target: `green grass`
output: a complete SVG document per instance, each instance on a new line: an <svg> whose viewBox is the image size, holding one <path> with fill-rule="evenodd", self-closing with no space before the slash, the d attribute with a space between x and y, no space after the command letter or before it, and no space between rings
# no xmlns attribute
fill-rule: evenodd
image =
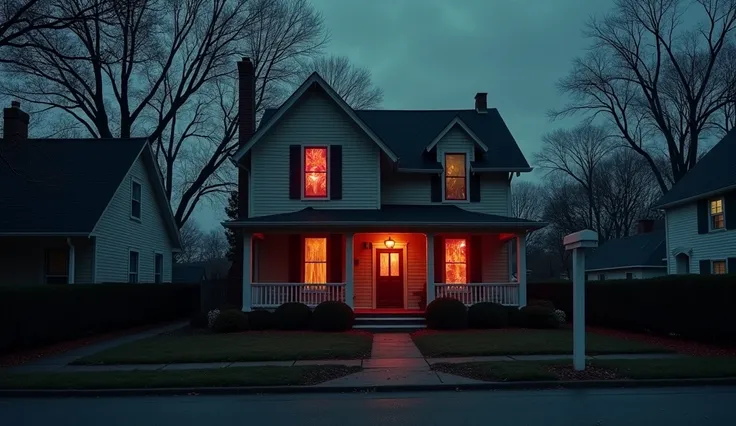
<svg viewBox="0 0 736 426"><path fill-rule="evenodd" d="M437 331L426 331L418 332L412 335L415 344L425 356L433 357L505 355L572 354L572 331L564 329L558 330L537 330L525 329L509 330L504 330L452 331L445 332ZM588 355L619 353L660 353L673 352L668 349L636 341L625 340L586 332L586 351Z"/></svg>
<svg viewBox="0 0 736 426"><path fill-rule="evenodd" d="M323 366L263 367L238 367L195 370L129 371L96 372L50 373L12 373L0 374L0 389L123 389L146 388L197 387L267 386L281 386L312 385L360 371L361 367L354 367L322 365Z"/></svg>
<svg viewBox="0 0 736 426"><path fill-rule="evenodd" d="M435 370L478 380L493 381L535 381L558 380L558 376L546 368L553 362L521 361L497 361L495 362L473 362L453 364L445 363L440 363L433 366Z"/></svg>
<svg viewBox="0 0 736 426"><path fill-rule="evenodd" d="M335 359L358 359L371 355L372 335L365 333L350 332L342 333L288 332L272 331L228 334L160 335L119 346L76 360L74 364L90 365L107 364L143 364L178 363L257 361Z"/></svg>
<svg viewBox="0 0 736 426"><path fill-rule="evenodd" d="M719 357L701 358L653 359L641 360L594 360L590 364L615 371L619 376L634 379L672 379L736 377L736 358Z"/></svg>

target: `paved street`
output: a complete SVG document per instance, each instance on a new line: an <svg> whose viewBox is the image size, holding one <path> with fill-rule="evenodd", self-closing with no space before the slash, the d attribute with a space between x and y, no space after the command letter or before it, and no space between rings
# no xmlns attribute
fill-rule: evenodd
<svg viewBox="0 0 736 426"><path fill-rule="evenodd" d="M94 425L117 426L236 424L350 426L371 425L443 425L490 425L597 426L630 425L660 426L695 425L702 426L731 424L733 420L733 404L736 399L736 387L606 390L499 391L477 392L429 392L406 394L352 394L241 396L126 397L112 398L0 399L0 418L3 424L22 425L88 426Z"/></svg>

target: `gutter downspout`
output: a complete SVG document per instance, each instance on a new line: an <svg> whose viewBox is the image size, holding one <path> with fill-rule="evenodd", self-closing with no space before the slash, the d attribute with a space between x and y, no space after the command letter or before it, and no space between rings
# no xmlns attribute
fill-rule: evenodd
<svg viewBox="0 0 736 426"><path fill-rule="evenodd" d="M68 258L68 284L75 284L75 247L72 243L71 238L67 237L66 241L69 247Z"/></svg>

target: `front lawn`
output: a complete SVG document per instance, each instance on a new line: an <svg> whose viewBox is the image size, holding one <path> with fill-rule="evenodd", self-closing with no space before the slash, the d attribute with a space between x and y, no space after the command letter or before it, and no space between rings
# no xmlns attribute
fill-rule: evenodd
<svg viewBox="0 0 736 426"><path fill-rule="evenodd" d="M492 381L522 381L573 380L658 379L717 378L736 378L736 358L715 357L703 358L691 358L661 359L597 360L587 361L585 371L574 371L571 361L499 361L456 363L441 363L433 365L434 370L479 380Z"/></svg>
<svg viewBox="0 0 736 426"><path fill-rule="evenodd" d="M148 388L205 387L260 386L284 386L313 385L360 371L361 367L354 367L322 365L323 366L263 367L236 367L194 370L124 371L101 372L47 373L26 373L0 374L0 389L123 389Z"/></svg>
<svg viewBox="0 0 736 426"><path fill-rule="evenodd" d="M107 364L156 364L210 362L266 361L336 359L359 359L371 356L372 334L357 332L331 333L265 331L229 334L160 335L116 347L76 360L74 364L90 365Z"/></svg>
<svg viewBox="0 0 736 426"><path fill-rule="evenodd" d="M553 330L511 329L501 330L445 331L421 331L412 335L415 344L424 355L428 357L476 356L491 355L513 355L572 354L572 331L567 329ZM649 353L660 353L673 352L669 349L636 341L600 335L588 332L586 336L586 353L590 355L600 354Z"/></svg>

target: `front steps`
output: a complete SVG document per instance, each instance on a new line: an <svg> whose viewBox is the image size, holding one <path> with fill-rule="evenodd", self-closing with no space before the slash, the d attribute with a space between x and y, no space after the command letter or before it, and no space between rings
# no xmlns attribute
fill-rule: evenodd
<svg viewBox="0 0 736 426"><path fill-rule="evenodd" d="M419 312L383 313L378 312L374 313L356 313L353 329L377 333L400 332L412 332L426 328L424 314Z"/></svg>

